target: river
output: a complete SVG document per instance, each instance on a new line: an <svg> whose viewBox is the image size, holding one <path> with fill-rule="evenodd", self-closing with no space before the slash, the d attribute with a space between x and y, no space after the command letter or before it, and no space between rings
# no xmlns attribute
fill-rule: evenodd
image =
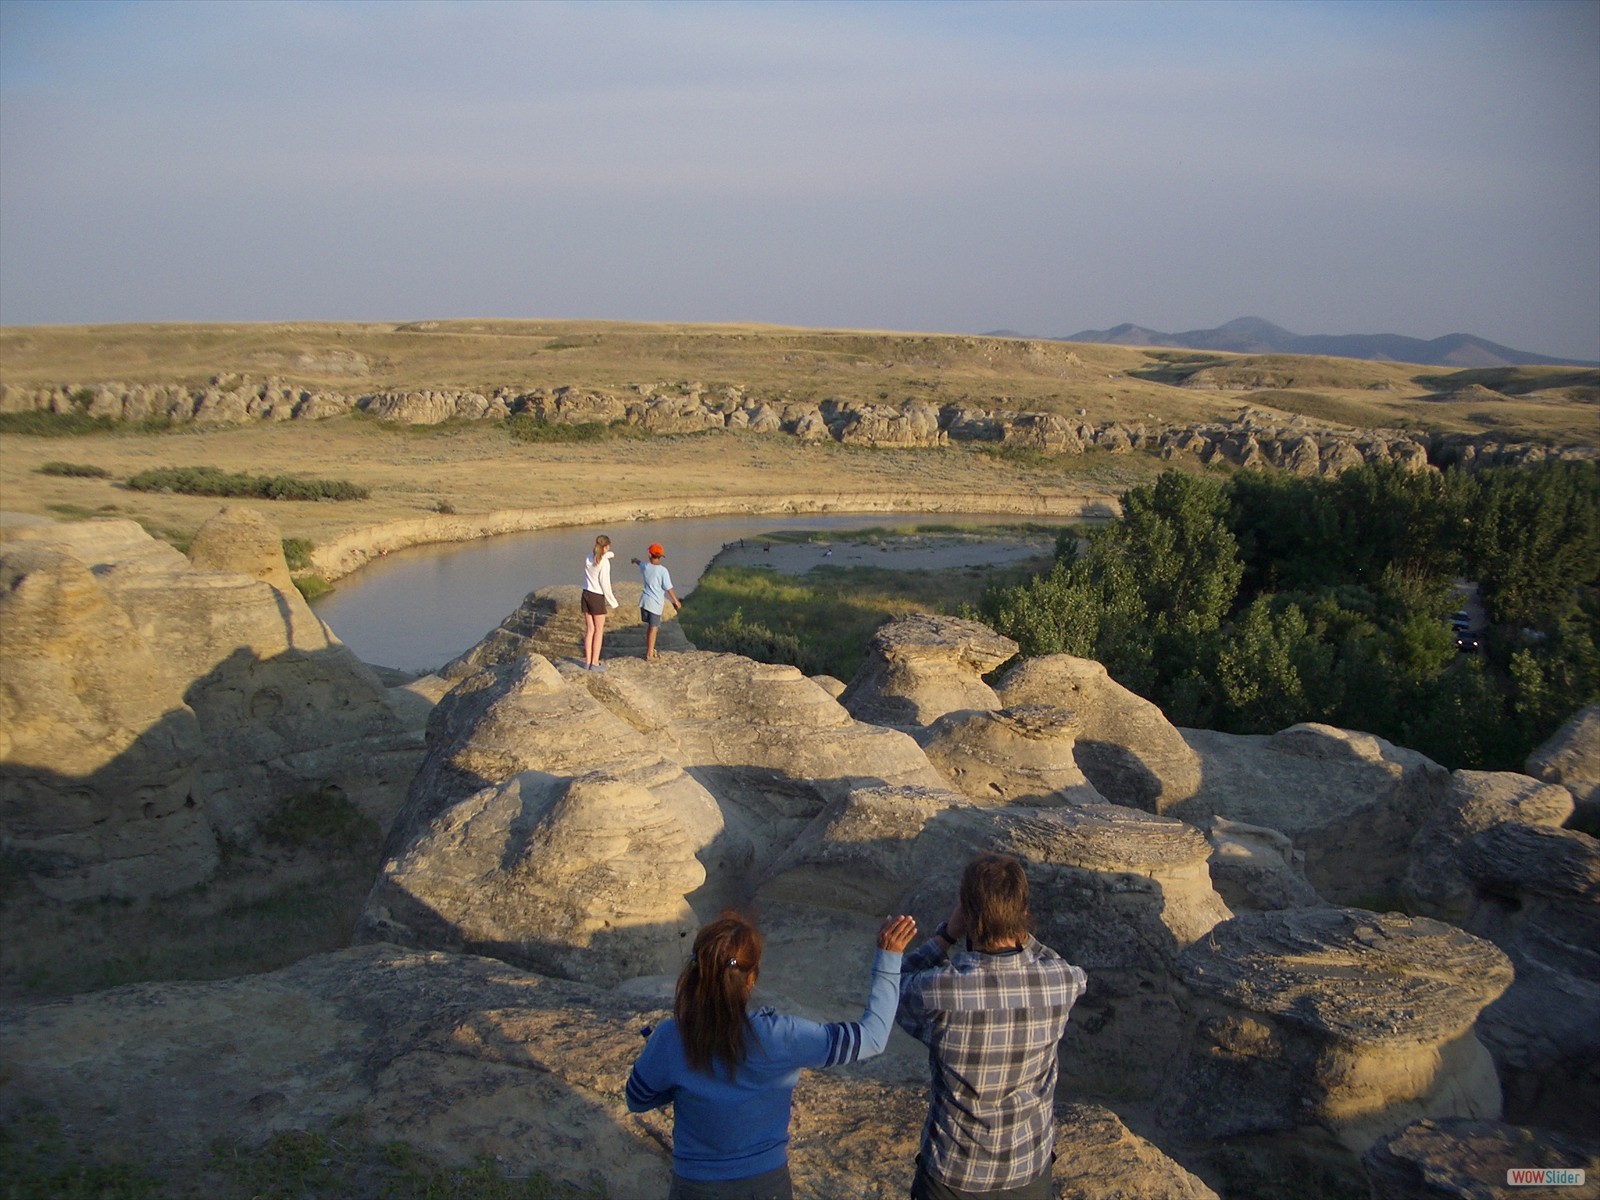
<svg viewBox="0 0 1600 1200"><path fill-rule="evenodd" d="M476 644L520 604L527 593L543 587L582 584L582 563L599 532L611 536L617 556L612 567L631 572L630 557L643 557L650 542L662 542L678 595L686 596L725 545L780 530L842 531L940 522L968 526L1021 523L1018 516L871 514L809 515L676 519L631 523L609 528L568 527L502 535L465 542L417 546L379 557L338 582L334 591L312 605L317 614L358 657L371 664L416 672L434 670Z"/></svg>

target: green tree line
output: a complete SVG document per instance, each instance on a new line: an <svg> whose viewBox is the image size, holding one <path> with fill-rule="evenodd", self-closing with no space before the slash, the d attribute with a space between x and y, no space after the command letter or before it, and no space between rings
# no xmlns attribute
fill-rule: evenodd
<svg viewBox="0 0 1600 1200"><path fill-rule="evenodd" d="M1223 480L1171 471L1123 495L1124 518L1086 536L1060 538L1053 568L1021 585L991 588L974 614L1018 642L1024 655L1063 653L1100 660L1117 681L1161 706L1176 725L1260 734L1309 720L1373 733L1459 769L1520 770L1527 754L1582 706L1600 701L1600 463L1550 462L1538 466L1414 472L1395 464L1367 464L1326 480L1247 470ZM1480 652L1458 653L1448 616L1462 604L1457 580L1474 581L1489 621Z"/></svg>

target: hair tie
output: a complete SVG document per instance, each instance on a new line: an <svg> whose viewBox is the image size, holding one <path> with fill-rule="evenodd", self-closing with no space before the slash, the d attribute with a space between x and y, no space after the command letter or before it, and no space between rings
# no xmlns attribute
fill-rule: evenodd
<svg viewBox="0 0 1600 1200"><path fill-rule="evenodd" d="M738 968L739 964L737 958L730 958L727 965L731 968Z"/></svg>

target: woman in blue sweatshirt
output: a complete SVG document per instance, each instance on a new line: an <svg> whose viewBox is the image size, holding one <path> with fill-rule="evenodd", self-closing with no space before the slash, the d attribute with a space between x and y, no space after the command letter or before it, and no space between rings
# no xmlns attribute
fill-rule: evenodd
<svg viewBox="0 0 1600 1200"><path fill-rule="evenodd" d="M834 1067L877 1055L885 1048L897 1006L900 957L916 933L915 921L907 915L887 918L879 931L868 1006L859 1021L823 1024L777 1013L769 1006L748 1013L747 1003L759 973L763 939L757 927L738 914L727 911L700 931L676 988L673 1016L654 1031L631 1071L626 1088L627 1107L634 1113L674 1104L674 1174L669 1200L789 1200L792 1195L787 1158L792 1093L801 1069Z"/></svg>

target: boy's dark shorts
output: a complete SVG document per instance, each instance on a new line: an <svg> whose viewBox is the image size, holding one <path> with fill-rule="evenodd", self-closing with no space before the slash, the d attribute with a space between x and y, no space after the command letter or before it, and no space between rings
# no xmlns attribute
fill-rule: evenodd
<svg viewBox="0 0 1600 1200"><path fill-rule="evenodd" d="M640 618L641 624L651 628L659 628L662 622L662 613L654 612L641 608L640 611Z"/></svg>

